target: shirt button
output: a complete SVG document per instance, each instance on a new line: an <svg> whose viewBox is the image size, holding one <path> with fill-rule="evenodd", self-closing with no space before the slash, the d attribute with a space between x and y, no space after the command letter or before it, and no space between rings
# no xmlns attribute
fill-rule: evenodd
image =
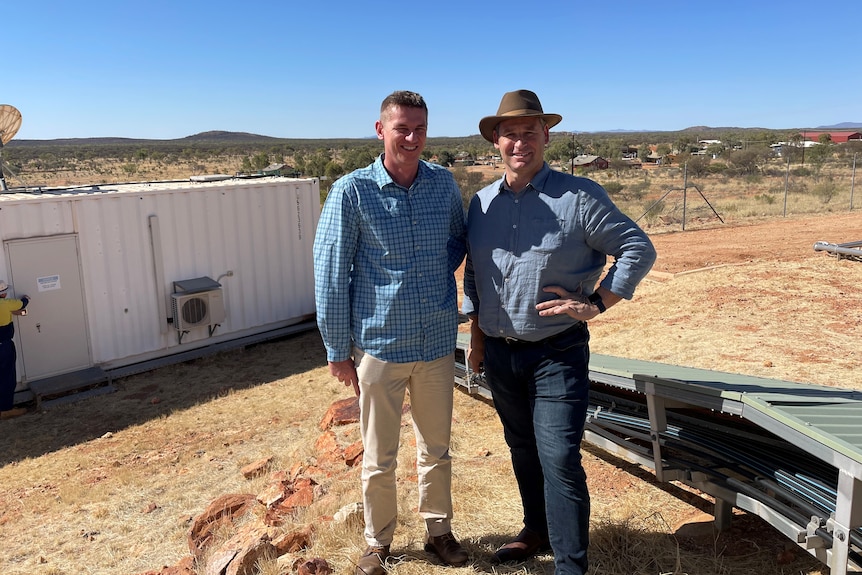
<svg viewBox="0 0 862 575"><path fill-rule="evenodd" d="M513 229L517 229L517 224L513 224L512 227Z"/></svg>

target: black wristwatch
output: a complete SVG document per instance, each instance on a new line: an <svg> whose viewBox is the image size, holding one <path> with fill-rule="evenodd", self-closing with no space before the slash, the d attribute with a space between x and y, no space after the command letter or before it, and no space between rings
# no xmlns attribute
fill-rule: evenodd
<svg viewBox="0 0 862 575"><path fill-rule="evenodd" d="M599 309L599 313L604 313L607 309L603 302L601 295L597 291L588 296L588 301L593 304Z"/></svg>

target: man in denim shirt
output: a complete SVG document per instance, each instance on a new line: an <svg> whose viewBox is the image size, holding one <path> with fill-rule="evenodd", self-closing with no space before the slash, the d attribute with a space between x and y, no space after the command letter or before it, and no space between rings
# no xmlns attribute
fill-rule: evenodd
<svg viewBox="0 0 862 575"><path fill-rule="evenodd" d="M318 324L332 375L359 395L361 432L364 448L362 481L367 548L356 566L356 575L384 575L397 520L396 465L405 389L409 394L416 441L420 515L426 523L425 550L438 556L446 565L466 564L469 555L451 533L451 458L449 449L454 387L454 352L457 334L457 286L453 275L465 256L465 218L460 192L449 170L420 160L426 140L428 109L421 95L401 90L388 96L382 103L375 133L384 144L384 153L370 166L357 170L334 182L323 207L314 242L315 292Z"/></svg>
<svg viewBox="0 0 862 575"><path fill-rule="evenodd" d="M656 253L647 235L614 205L603 188L592 180L551 170L542 155L549 140L549 129L563 120L559 114L545 114L536 93L524 89L504 94L496 115L481 119L479 132L498 149L506 169L503 178L476 193L468 210L468 251L464 285L465 299L461 310L471 318L471 344L467 358L473 371L484 370L503 427L524 509L524 526L518 536L495 552L497 562L522 561L549 548L553 549L556 575L584 575L588 569L589 495L579 452L588 404L589 334L586 323L623 299L632 299L635 288L654 264ZM613 264L601 278L608 256L613 257Z"/></svg>

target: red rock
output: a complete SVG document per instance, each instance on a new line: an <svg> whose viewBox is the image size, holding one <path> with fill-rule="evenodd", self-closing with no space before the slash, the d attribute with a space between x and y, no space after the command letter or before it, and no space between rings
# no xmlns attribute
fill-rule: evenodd
<svg viewBox="0 0 862 575"><path fill-rule="evenodd" d="M343 425L351 423L358 423L360 412L358 397L354 396L333 402L319 424L320 430L325 430L334 425Z"/></svg>
<svg viewBox="0 0 862 575"><path fill-rule="evenodd" d="M194 559L190 556L186 556L175 565L171 566L165 566L158 570L152 570L139 574L142 575L196 575L196 571L194 569Z"/></svg>
<svg viewBox="0 0 862 575"><path fill-rule="evenodd" d="M189 549L194 557L199 558L210 543L214 532L222 525L233 522L233 518L244 515L255 503L255 496L251 494L226 494L212 501L205 511L195 518L188 532L187 539Z"/></svg>
<svg viewBox="0 0 862 575"><path fill-rule="evenodd" d="M245 466L241 470L241 472L246 479L252 478L262 474L270 464L273 458L270 456L254 462Z"/></svg>
<svg viewBox="0 0 862 575"><path fill-rule="evenodd" d="M277 555L276 548L271 542L265 527L258 524L249 523L244 525L229 539L222 544L208 557L205 569L206 575L253 575L258 572L256 568L258 562L263 559L274 559Z"/></svg>
<svg viewBox="0 0 862 575"><path fill-rule="evenodd" d="M358 440L344 449L343 455L346 464L351 467L361 464L364 453L364 447L361 440Z"/></svg>
<svg viewBox="0 0 862 575"><path fill-rule="evenodd" d="M296 553L304 549L309 549L312 545L312 538L314 530L313 525L306 525L305 527L290 532L273 542L277 555L281 556L287 553Z"/></svg>
<svg viewBox="0 0 862 575"><path fill-rule="evenodd" d="M328 575L332 573L332 569L326 561L325 559L319 558L313 558L302 563L297 567L297 575Z"/></svg>

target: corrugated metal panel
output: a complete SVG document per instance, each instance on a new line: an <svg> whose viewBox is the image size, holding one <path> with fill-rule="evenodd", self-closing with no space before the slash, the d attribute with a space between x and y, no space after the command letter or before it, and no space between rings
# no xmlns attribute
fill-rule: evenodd
<svg viewBox="0 0 862 575"><path fill-rule="evenodd" d="M207 276L222 282L227 318L214 334L214 341L288 324L314 313L312 261L312 244L320 206L317 179L266 178L199 183L181 182L100 186L98 191L65 190L47 194L0 194L0 234L3 240L68 233L78 233L88 319L94 363L105 363L159 351L168 353L178 345L177 331L172 328L162 333L167 318L160 317L158 298L173 291L173 282ZM158 218L166 285L157 286L149 222L151 215ZM184 335L182 347L210 340L206 326ZM4 252L2 266L8 270Z"/></svg>
<svg viewBox="0 0 862 575"><path fill-rule="evenodd" d="M634 380L636 375L648 376L660 381L662 396L702 405L715 405L714 398L721 397L729 403L755 410L767 417L758 416L758 421L773 421L794 430L824 447L821 456L826 460L828 452L833 451L862 464L862 392L856 390L837 388L663 364L594 354L591 358L590 370ZM767 430L774 431L771 425L766 425Z"/></svg>

